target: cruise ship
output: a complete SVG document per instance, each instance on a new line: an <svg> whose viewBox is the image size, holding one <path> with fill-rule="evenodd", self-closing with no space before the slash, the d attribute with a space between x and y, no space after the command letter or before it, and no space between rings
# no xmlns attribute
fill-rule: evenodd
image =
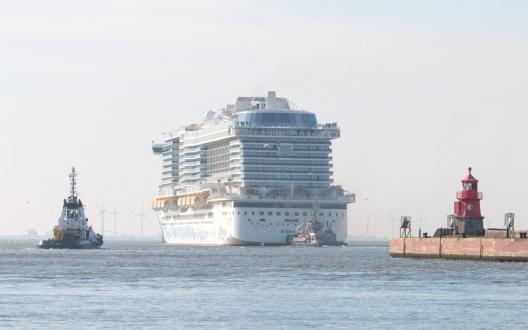
<svg viewBox="0 0 528 330"><path fill-rule="evenodd" d="M337 241L344 242L347 235L347 204L355 202L355 195L333 183L332 158L332 140L340 138L340 130L336 123L319 124L315 114L301 109L285 98L276 96L275 92L271 91L262 97L238 97L235 104L230 104L219 110L207 112L202 123L189 125L165 134L161 141L152 145L153 152L161 158L161 178L157 196L151 204L158 215L164 242L177 245L278 245L287 244L289 238L303 222L315 219L326 222L336 234Z"/></svg>

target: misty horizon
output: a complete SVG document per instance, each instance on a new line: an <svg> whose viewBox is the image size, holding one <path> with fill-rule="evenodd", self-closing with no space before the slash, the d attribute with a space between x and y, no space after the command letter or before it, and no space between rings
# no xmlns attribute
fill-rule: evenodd
<svg viewBox="0 0 528 330"><path fill-rule="evenodd" d="M316 115L320 122L338 122L342 136L333 143L334 182L355 193L357 202L348 207L348 236L366 236L367 227L370 236L387 237L397 235L400 215L412 216L414 231L432 232L444 224L470 165L484 195L481 205L486 227L502 227L504 212L516 213L516 227L528 229L528 207L525 202L528 158L525 151L528 72L528 22L524 19L527 7L524 2L435 2L404 1L397 5L386 0L369 3L336 1L330 7L309 0L301 9L300 2L251 2L229 1L221 6L212 2L95 2L76 4L65 1L49 3L8 1L0 6L1 72L0 82L0 131L2 158L0 165L0 235L25 235L30 229L46 234L57 221L63 199L68 195L68 172L72 165L79 171L78 190L91 223L98 229L100 208L118 212L118 232L139 235L139 212L145 211L144 235L158 236L159 227L155 213L150 209L160 178L160 159L152 153L151 144L167 132L189 124L201 122L207 112L234 102L238 96L264 96L270 89ZM113 215L107 215L107 229L113 226Z"/></svg>

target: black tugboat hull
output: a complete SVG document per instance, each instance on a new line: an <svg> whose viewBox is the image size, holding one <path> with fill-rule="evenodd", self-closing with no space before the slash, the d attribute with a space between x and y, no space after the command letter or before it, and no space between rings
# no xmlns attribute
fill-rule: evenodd
<svg viewBox="0 0 528 330"><path fill-rule="evenodd" d="M101 247L103 242L96 242L85 240L65 240L61 241L50 239L46 240L43 240L38 243L38 247L44 249L96 249Z"/></svg>

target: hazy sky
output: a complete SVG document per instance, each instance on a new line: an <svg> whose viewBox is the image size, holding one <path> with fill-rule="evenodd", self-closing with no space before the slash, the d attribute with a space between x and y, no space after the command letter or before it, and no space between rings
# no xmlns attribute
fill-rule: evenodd
<svg viewBox="0 0 528 330"><path fill-rule="evenodd" d="M47 1L0 0L0 234L23 234L33 227L42 234L54 226L67 193L67 177L70 165L78 168L80 197L86 202L88 217L99 227L98 204L118 211L118 232L139 233L139 219L131 216L144 207L148 217L147 234L159 233L155 214L148 209L158 186L160 160L151 153L151 142L164 132L202 119L204 113L234 102L237 96L263 95L271 89L307 110L316 112L321 122L339 122L343 135L334 145L335 181L357 193L358 203L349 207L349 235L365 235L367 218L370 214L370 234L389 236L391 232L391 216L409 215L428 232L443 224L468 166L472 165L485 196L481 206L488 225L499 227L506 210L517 213L516 226L528 228L527 120L528 100L528 1L424 1L135 1L131 0Z"/></svg>

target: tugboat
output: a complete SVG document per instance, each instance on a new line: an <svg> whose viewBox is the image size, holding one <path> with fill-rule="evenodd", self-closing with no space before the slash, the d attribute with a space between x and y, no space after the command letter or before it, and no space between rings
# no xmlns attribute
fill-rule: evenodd
<svg viewBox="0 0 528 330"><path fill-rule="evenodd" d="M41 240L38 244L38 248L49 249L91 249L98 248L103 245L103 236L94 232L93 228L88 225L88 218L85 217L84 208L81 200L77 197L76 186L76 172L73 166L70 176L70 195L63 203L63 209L57 225L53 229L54 238L46 240Z"/></svg>
<svg viewBox="0 0 528 330"><path fill-rule="evenodd" d="M324 223L323 221L316 219L311 220L306 220L296 228L296 234L288 236L288 244L295 246L314 246L318 247L325 246L341 246L346 245L342 242L338 242L336 238L336 233L333 231L329 222Z"/></svg>

